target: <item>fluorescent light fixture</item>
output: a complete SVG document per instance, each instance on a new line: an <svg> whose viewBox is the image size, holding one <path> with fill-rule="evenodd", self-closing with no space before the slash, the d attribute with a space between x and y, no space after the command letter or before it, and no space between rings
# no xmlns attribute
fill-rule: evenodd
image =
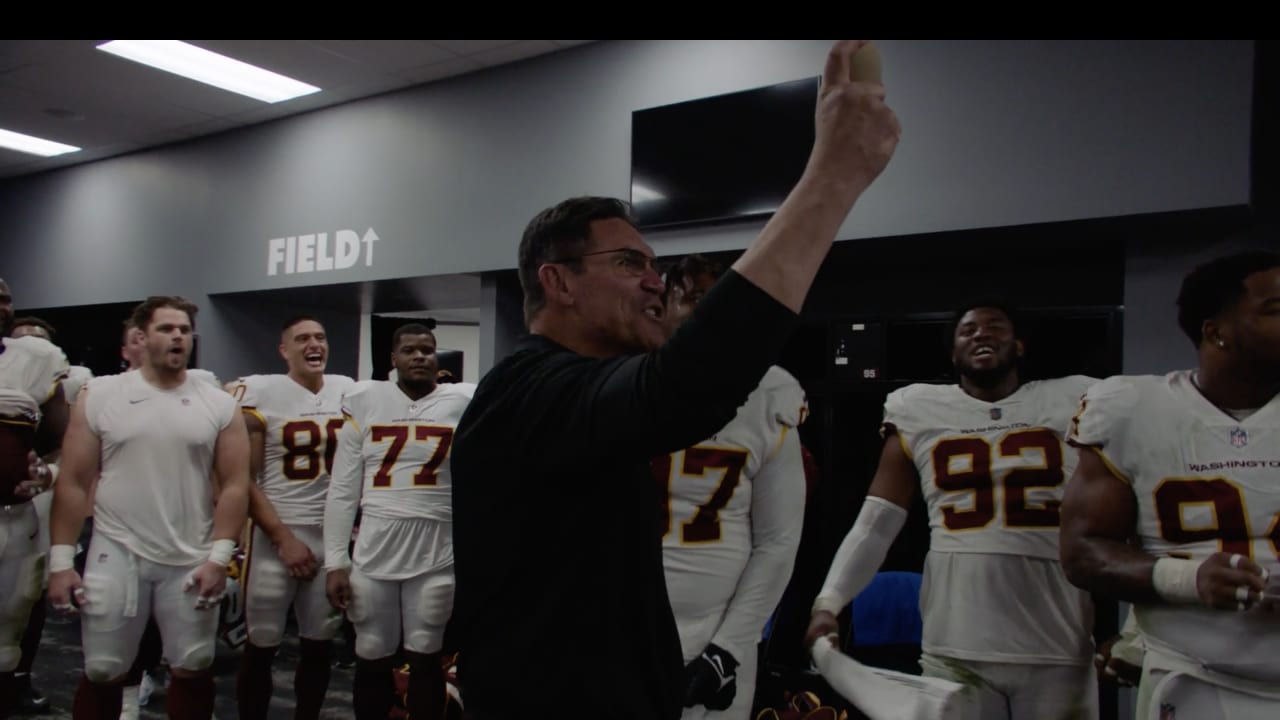
<svg viewBox="0 0 1280 720"><path fill-rule="evenodd" d="M81 150L81 148L7 130L0 129L0 146L21 152L47 157L54 156Z"/></svg>
<svg viewBox="0 0 1280 720"><path fill-rule="evenodd" d="M98 46L99 49L130 60L269 103L275 103L318 92L320 88L296 80L204 49L179 40L113 40Z"/></svg>

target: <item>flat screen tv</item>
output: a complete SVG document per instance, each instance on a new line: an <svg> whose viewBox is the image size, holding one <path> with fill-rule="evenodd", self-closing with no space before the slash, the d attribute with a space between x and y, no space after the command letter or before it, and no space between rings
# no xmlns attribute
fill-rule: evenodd
<svg viewBox="0 0 1280 720"><path fill-rule="evenodd" d="M815 77L632 112L631 200L640 227L650 228L767 217L775 212L801 175L814 140L814 114L819 78Z"/></svg>

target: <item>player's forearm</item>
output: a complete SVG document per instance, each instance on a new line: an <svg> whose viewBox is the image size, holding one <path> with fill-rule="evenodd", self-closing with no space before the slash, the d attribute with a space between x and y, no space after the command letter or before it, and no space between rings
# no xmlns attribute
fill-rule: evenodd
<svg viewBox="0 0 1280 720"><path fill-rule="evenodd" d="M344 497L335 497L331 495L327 498L324 519L323 534L325 555L323 564L326 569L340 569L349 567L351 563L349 548L359 501Z"/></svg>
<svg viewBox="0 0 1280 720"><path fill-rule="evenodd" d="M829 179L807 170L794 190L766 226L759 237L733 265L735 270L791 310L798 313L820 266L853 204L869 183Z"/></svg>
<svg viewBox="0 0 1280 720"><path fill-rule="evenodd" d="M254 522L275 545L279 545L292 532L280 519L272 504L260 487L255 483L248 483L248 512L250 517Z"/></svg>
<svg viewBox="0 0 1280 720"><path fill-rule="evenodd" d="M814 610L822 610L837 614L859 593L864 589L879 570L907 516L906 510L896 504L876 496L868 496L857 519L837 551L820 593L814 605Z"/></svg>
<svg viewBox="0 0 1280 720"><path fill-rule="evenodd" d="M1073 539L1065 538L1061 546L1062 561L1065 572L1071 583L1091 593L1139 604L1156 604L1164 602L1156 592L1151 579L1156 558L1142 550L1127 543L1105 538L1082 537Z"/></svg>
<svg viewBox="0 0 1280 720"><path fill-rule="evenodd" d="M765 624L778 605L792 575L799 538L798 534L793 538L779 538L772 544L754 549L723 619L712 640L714 644L730 650L740 660L737 651L750 652L758 642Z"/></svg>
<svg viewBox="0 0 1280 720"><path fill-rule="evenodd" d="M215 505L213 523L213 539L239 541L246 522L249 503L249 482L246 476L224 481Z"/></svg>
<svg viewBox="0 0 1280 720"><path fill-rule="evenodd" d="M349 548L360 499L359 485L345 473L332 477L326 498L323 529L323 538L325 554L323 565L327 569L339 569L349 567L351 563Z"/></svg>
<svg viewBox="0 0 1280 720"><path fill-rule="evenodd" d="M87 486L82 480L64 469L58 481L55 485L50 520L50 545L76 545L84 522L89 509L89 498Z"/></svg>

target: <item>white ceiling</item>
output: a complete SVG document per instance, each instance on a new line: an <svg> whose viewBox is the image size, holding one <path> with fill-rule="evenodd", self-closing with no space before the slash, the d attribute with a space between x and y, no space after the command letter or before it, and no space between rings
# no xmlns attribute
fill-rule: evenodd
<svg viewBox="0 0 1280 720"><path fill-rule="evenodd" d="M194 138L530 58L591 41L585 40L192 40L188 42L323 88L322 92L275 104L268 104L119 58L96 49L104 40L0 40L0 128L82 147L81 151L47 159L0 148L0 178L29 174Z"/></svg>

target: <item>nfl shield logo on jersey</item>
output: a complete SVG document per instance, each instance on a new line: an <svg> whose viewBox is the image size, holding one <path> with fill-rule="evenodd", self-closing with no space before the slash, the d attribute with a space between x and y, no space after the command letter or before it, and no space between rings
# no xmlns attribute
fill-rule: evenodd
<svg viewBox="0 0 1280 720"><path fill-rule="evenodd" d="M990 418L993 420L1000 420L1002 416L1002 412L1001 408L994 407L990 409Z"/></svg>
<svg viewBox="0 0 1280 720"><path fill-rule="evenodd" d="M1241 448L1247 445L1248 441L1248 432L1242 428L1236 428L1230 431L1230 441L1233 447Z"/></svg>

